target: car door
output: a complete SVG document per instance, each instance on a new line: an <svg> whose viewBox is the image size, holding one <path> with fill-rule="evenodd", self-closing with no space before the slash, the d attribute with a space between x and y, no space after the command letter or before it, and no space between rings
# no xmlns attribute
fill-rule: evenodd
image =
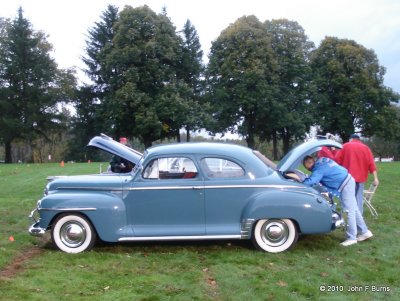
<svg viewBox="0 0 400 301"><path fill-rule="evenodd" d="M249 184L250 180L244 169L239 162L235 162L234 158L226 158L215 156L208 156L201 158L200 163L201 169L205 176L205 200L206 222L206 231L207 235L240 235L241 231L241 223L243 210L249 199L255 192L256 188Z"/></svg>
<svg viewBox="0 0 400 301"><path fill-rule="evenodd" d="M204 183L202 178L194 161L190 157L174 156L151 159L132 183L126 199L126 204L128 215L128 219L133 227L134 235L146 237L163 236L196 236L205 234L204 191Z"/></svg>

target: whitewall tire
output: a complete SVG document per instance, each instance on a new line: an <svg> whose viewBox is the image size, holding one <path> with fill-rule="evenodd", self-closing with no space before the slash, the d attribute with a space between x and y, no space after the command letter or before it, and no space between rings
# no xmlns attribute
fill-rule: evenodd
<svg viewBox="0 0 400 301"><path fill-rule="evenodd" d="M257 221L257 222L254 228L252 239L255 246L260 250L272 253L277 253L285 251L294 246L297 241L298 237L298 232L297 228L295 224L292 220L288 219L265 219Z"/></svg>
<svg viewBox="0 0 400 301"><path fill-rule="evenodd" d="M78 253L89 250L94 246L96 239L96 233L90 222L83 215L77 214L63 214L58 217L53 224L51 232L52 240L56 247L60 250L67 253Z"/></svg>

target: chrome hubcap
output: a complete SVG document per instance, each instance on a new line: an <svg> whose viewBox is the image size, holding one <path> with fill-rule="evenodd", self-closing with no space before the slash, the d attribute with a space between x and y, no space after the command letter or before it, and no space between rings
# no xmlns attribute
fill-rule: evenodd
<svg viewBox="0 0 400 301"><path fill-rule="evenodd" d="M63 225L60 230L60 236L61 240L65 245L69 247L74 248L78 247L82 245L86 239L86 231L85 229L80 223L76 222L70 222Z"/></svg>
<svg viewBox="0 0 400 301"><path fill-rule="evenodd" d="M261 230L261 236L264 242L269 245L274 247L279 246L283 244L287 241L289 235L289 231L287 225L283 221L277 220L268 220L263 226Z"/></svg>

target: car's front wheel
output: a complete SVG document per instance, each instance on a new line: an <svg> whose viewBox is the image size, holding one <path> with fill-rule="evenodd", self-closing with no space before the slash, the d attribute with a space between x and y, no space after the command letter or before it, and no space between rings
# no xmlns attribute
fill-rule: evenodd
<svg viewBox="0 0 400 301"><path fill-rule="evenodd" d="M297 228L295 224L292 220L288 219L264 219L258 221L255 226L252 238L253 242L257 248L263 251L274 253L278 253L287 250L293 246L297 242L298 236L298 232Z"/></svg>
<svg viewBox="0 0 400 301"><path fill-rule="evenodd" d="M83 215L77 214L61 214L55 221L52 228L51 234L53 243L57 246L56 247L62 251L69 253L79 253L84 251L89 250L94 246L96 239L96 233L93 227L89 221Z"/></svg>

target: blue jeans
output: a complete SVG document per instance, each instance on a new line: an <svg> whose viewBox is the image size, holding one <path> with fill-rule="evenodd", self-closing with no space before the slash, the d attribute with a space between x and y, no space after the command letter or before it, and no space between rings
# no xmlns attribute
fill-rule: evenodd
<svg viewBox="0 0 400 301"><path fill-rule="evenodd" d="M355 240L357 236L357 230L359 230L361 234L365 234L368 230L367 226L358 208L356 199L355 194L355 182L352 177L349 182L345 185L341 193L341 197L340 198L343 210L347 212L347 225L346 229L347 239Z"/></svg>
<svg viewBox="0 0 400 301"><path fill-rule="evenodd" d="M362 183L356 182L356 188L355 192L358 208L361 214L362 216L363 214L363 210L364 194L363 196L364 191L365 183Z"/></svg>

